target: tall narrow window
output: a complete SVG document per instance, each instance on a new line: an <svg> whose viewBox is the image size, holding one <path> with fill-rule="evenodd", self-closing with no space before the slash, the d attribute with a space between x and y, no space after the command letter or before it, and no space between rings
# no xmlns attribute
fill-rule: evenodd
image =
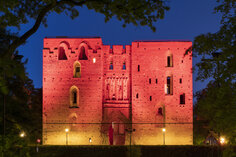
<svg viewBox="0 0 236 157"><path fill-rule="evenodd" d="M173 57L174 56L171 55L167 56L167 67L173 67Z"/></svg>
<svg viewBox="0 0 236 157"><path fill-rule="evenodd" d="M180 95L180 104L185 104L185 93L184 93Z"/></svg>
<svg viewBox="0 0 236 157"><path fill-rule="evenodd" d="M158 79L156 79L156 85L158 83Z"/></svg>
<svg viewBox="0 0 236 157"><path fill-rule="evenodd" d="M77 108L79 104L79 90L76 86L72 86L70 89L70 107L73 108Z"/></svg>
<svg viewBox="0 0 236 157"><path fill-rule="evenodd" d="M151 78L149 78L149 84L151 84Z"/></svg>
<svg viewBox="0 0 236 157"><path fill-rule="evenodd" d="M76 78L80 78L81 76L81 65L77 60L74 64L73 77Z"/></svg>
<svg viewBox="0 0 236 157"><path fill-rule="evenodd" d="M64 47L59 47L59 48L58 52L59 50L58 59L61 60L67 60L67 56L66 56Z"/></svg>
<svg viewBox="0 0 236 157"><path fill-rule="evenodd" d="M182 78L180 78L179 81L180 84L182 84Z"/></svg>
<svg viewBox="0 0 236 157"><path fill-rule="evenodd" d="M113 70L114 66L113 68L113 61L111 61L109 67L110 70Z"/></svg>
<svg viewBox="0 0 236 157"><path fill-rule="evenodd" d="M150 101L152 101L152 96L150 96Z"/></svg>
<svg viewBox="0 0 236 157"><path fill-rule="evenodd" d="M140 65L138 65L138 73L140 70Z"/></svg>
<svg viewBox="0 0 236 157"><path fill-rule="evenodd" d="M126 62L123 62L122 70L126 70Z"/></svg>
<svg viewBox="0 0 236 157"><path fill-rule="evenodd" d="M173 93L173 82L172 84L173 80L172 82L172 76L168 76L167 79L166 90L165 88L166 92L167 95L172 95Z"/></svg>
<svg viewBox="0 0 236 157"><path fill-rule="evenodd" d="M77 91L75 89L73 92L73 104L77 104Z"/></svg>
<svg viewBox="0 0 236 157"><path fill-rule="evenodd" d="M136 95L136 98L140 97L139 96L138 92Z"/></svg>
<svg viewBox="0 0 236 157"><path fill-rule="evenodd" d="M88 60L86 53L85 47L83 46L81 46L80 51L79 60Z"/></svg>

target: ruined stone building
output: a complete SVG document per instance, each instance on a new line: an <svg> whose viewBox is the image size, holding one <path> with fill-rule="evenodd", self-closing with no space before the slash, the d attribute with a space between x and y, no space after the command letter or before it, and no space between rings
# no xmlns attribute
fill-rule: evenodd
<svg viewBox="0 0 236 157"><path fill-rule="evenodd" d="M110 145L112 140L114 145L123 145L127 144L144 145L184 145L193 143L193 105L192 82L192 56L189 54L185 55L186 50L193 44L189 41L181 41L177 40L163 41L135 41L130 45L103 45L101 37L66 38L68 37L53 37L44 39L43 58L43 144L48 145Z"/></svg>

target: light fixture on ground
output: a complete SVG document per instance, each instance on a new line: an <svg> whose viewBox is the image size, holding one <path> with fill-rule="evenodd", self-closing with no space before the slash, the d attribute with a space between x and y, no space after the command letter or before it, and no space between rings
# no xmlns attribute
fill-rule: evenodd
<svg viewBox="0 0 236 157"><path fill-rule="evenodd" d="M220 137L220 143L221 145L225 144L225 138L224 137Z"/></svg>
<svg viewBox="0 0 236 157"><path fill-rule="evenodd" d="M69 129L67 128L65 129L66 135L66 145L68 145L68 137Z"/></svg>
<svg viewBox="0 0 236 157"><path fill-rule="evenodd" d="M162 128L163 136L163 145L165 145L165 135L166 129L164 128Z"/></svg>
<svg viewBox="0 0 236 157"><path fill-rule="evenodd" d="M18 135L22 138L24 138L26 136L25 133L26 132L22 132Z"/></svg>

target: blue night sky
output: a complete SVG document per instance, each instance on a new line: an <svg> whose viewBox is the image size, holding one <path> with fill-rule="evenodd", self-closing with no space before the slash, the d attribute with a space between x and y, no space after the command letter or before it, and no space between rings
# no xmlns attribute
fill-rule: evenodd
<svg viewBox="0 0 236 157"><path fill-rule="evenodd" d="M18 48L21 54L28 58L28 62L26 66L29 77L33 80L35 87L42 87L42 60L43 38L47 36L102 36L103 44L108 45L130 45L132 41L137 40L172 39L185 39L193 41L194 37L201 34L209 32L216 32L220 26L220 14L214 14L213 8L217 5L216 0L170 0L170 11L167 12L165 18L153 24L157 27L156 32L152 32L148 27L137 26L137 27L131 24L124 28L122 26L122 22L118 21L115 17L105 24L104 19L104 15L97 13L93 10L89 10L85 7L79 9L80 13L79 17L73 20L64 14L51 13L48 17L48 26L46 29L42 24L37 32L28 39L26 44ZM31 27L35 23L31 20L29 24L21 25L21 29L18 35L21 35ZM195 92L205 86L205 83L198 82L194 81L193 85ZM193 65L199 59L195 58L193 60ZM12 32L17 31L15 28L11 28ZM196 71L193 76L194 80L196 77Z"/></svg>

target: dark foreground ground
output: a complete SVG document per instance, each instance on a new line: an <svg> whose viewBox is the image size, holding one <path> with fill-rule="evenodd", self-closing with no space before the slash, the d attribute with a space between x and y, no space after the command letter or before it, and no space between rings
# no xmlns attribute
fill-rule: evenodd
<svg viewBox="0 0 236 157"><path fill-rule="evenodd" d="M207 146L132 146L130 150L130 146L38 146L38 153L35 145L28 147L20 148L16 148L13 151L18 155L7 155L7 151L5 157L11 156L34 157L222 157L224 153L224 157L230 157L234 156L232 150L236 151L236 146L230 148L228 147L221 147L213 146L215 147Z"/></svg>

